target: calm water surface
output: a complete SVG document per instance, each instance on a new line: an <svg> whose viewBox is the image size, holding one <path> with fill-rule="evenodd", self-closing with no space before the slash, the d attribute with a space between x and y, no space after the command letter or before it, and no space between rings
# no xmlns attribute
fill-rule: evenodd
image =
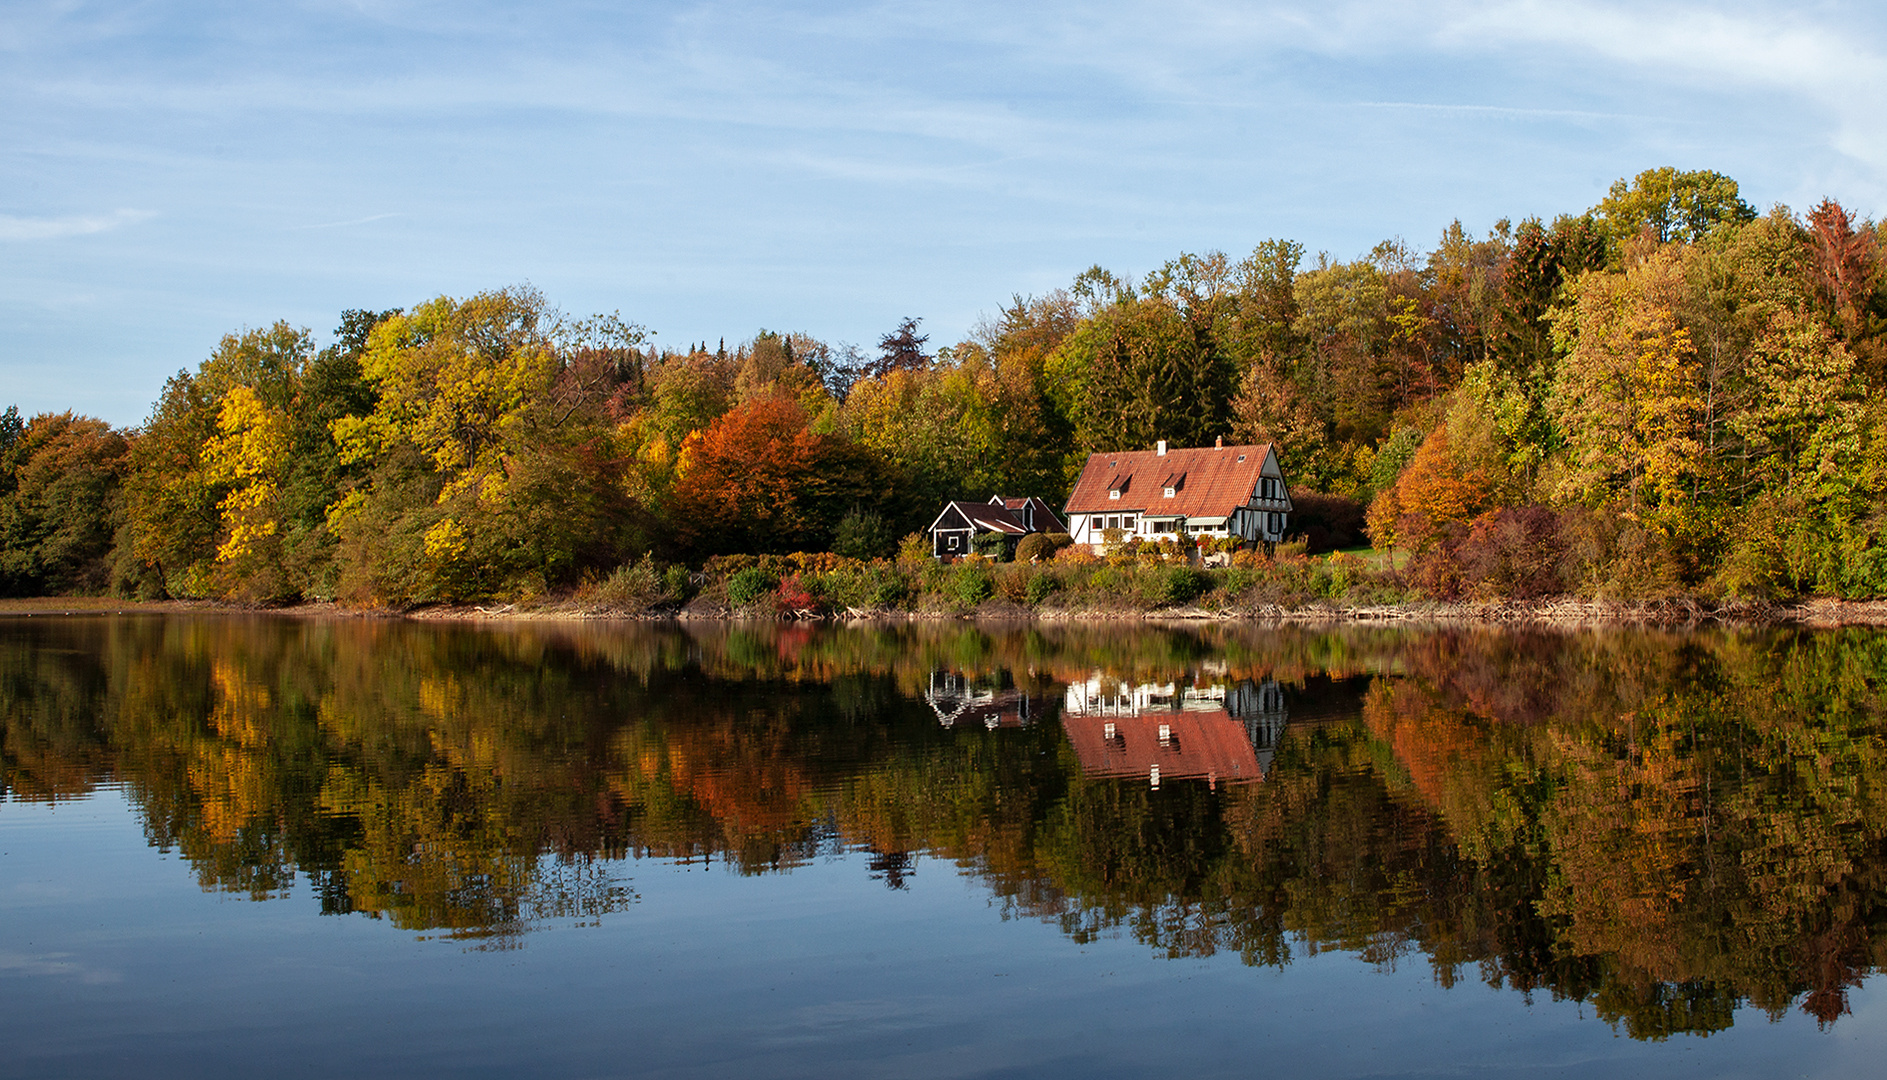
<svg viewBox="0 0 1887 1080"><path fill-rule="evenodd" d="M1887 954L1887 636L1877 632L1529 632L1097 627L690 628L586 624L477 627L247 617L0 618L0 1076L1140 1076L1164 1069L1208 1076L1866 1076L1887 1062L1887 1004L1873 974Z"/></svg>

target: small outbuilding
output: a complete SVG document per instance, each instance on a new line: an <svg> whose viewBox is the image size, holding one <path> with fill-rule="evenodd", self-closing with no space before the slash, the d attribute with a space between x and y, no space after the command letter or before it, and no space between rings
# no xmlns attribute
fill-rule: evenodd
<svg viewBox="0 0 1887 1080"><path fill-rule="evenodd" d="M937 558L959 557L973 552L976 537L990 533L1002 534L1007 540L1006 555L1012 555L1017 542L1029 533L1066 531L1062 521L1042 499L1034 497L1014 498L995 495L986 503L955 501L947 503L928 529L933 541L933 556Z"/></svg>

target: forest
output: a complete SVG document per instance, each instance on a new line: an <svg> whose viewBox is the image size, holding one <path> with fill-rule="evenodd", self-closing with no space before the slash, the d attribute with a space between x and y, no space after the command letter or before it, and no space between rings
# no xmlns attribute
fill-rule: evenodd
<svg viewBox="0 0 1887 1080"><path fill-rule="evenodd" d="M96 594L282 604L325 599L370 607L572 596L652 608L710 590L733 607L759 596L781 609L1026 605L1126 589L1148 605L1211 594L1222 600L1533 598L1766 600L1887 595L1887 287L1880 226L1827 199L1808 210L1754 210L1726 175L1661 167L1615 183L1597 206L1550 220L1501 221L1484 236L1453 223L1425 253L1396 238L1349 262L1269 239L1243 257L1184 253L1139 278L1093 267L1047 295L1010 297L960 342L934 345L910 317L869 350L766 329L741 342L671 346L618 314L573 318L528 285L341 316L330 345L285 322L229 334L201 364L170 379L142 425L126 430L74 413L0 414L0 596ZM1040 570L929 567L909 542L947 499L1036 494L1059 506L1089 452L1200 444L1276 442L1298 506L1299 544L1185 579L1172 551L1121 550L1101 559L1039 550ZM1368 544L1387 557L1321 553Z"/></svg>

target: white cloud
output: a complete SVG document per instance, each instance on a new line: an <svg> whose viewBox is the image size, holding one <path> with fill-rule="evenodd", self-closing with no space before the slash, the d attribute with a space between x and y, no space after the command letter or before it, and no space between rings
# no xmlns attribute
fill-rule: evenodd
<svg viewBox="0 0 1887 1080"><path fill-rule="evenodd" d="M1791 92L1835 122L1832 142L1838 151L1877 167L1887 167L1887 124L1878 105L1887 95L1887 54L1865 33L1801 13L1739 13L1685 6L1647 7L1521 0L1486 6L1455 19L1436 36L1439 41L1474 50L1503 48L1519 43L1575 48L1629 67L1641 77L1703 84L1710 89L1730 93Z"/></svg>
<svg viewBox="0 0 1887 1080"><path fill-rule="evenodd" d="M121 209L107 214L73 215L58 217L31 217L0 214L0 241L27 241L53 239L102 233L153 217L152 212L137 210Z"/></svg>

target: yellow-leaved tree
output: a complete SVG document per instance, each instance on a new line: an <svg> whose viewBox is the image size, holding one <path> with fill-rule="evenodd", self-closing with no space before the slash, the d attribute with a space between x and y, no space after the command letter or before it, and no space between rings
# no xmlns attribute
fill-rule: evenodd
<svg viewBox="0 0 1887 1080"><path fill-rule="evenodd" d="M239 580L269 591L262 577L270 577L283 530L280 497L282 478L289 465L290 421L284 410L265 401L251 386L238 384L224 395L217 413L216 435L206 441L203 448L204 470L208 481L226 492L218 504L222 527L215 558L219 564L228 564Z"/></svg>
<svg viewBox="0 0 1887 1080"><path fill-rule="evenodd" d="M1593 506L1613 506L1657 532L1675 536L1699 527L1693 509L1704 453L1698 437L1703 411L1695 346L1674 312L1684 287L1679 253L1660 249L1622 274L1587 273L1567 288L1573 301L1553 312L1555 338L1564 355L1558 364L1549 409L1566 445L1567 455L1556 497Z"/></svg>
<svg viewBox="0 0 1887 1080"><path fill-rule="evenodd" d="M443 296L375 325L360 365L378 396L372 413L337 419L333 428L344 462L372 465L368 479L336 501L328 516L342 539L343 591L358 599L403 603L467 599L501 593L528 594L571 581L583 568L609 564L624 555L633 505L623 488L624 465L607 414L608 398L626 378L640 378L642 330L610 317L568 327L533 288L520 287L479 294L461 301Z"/></svg>

